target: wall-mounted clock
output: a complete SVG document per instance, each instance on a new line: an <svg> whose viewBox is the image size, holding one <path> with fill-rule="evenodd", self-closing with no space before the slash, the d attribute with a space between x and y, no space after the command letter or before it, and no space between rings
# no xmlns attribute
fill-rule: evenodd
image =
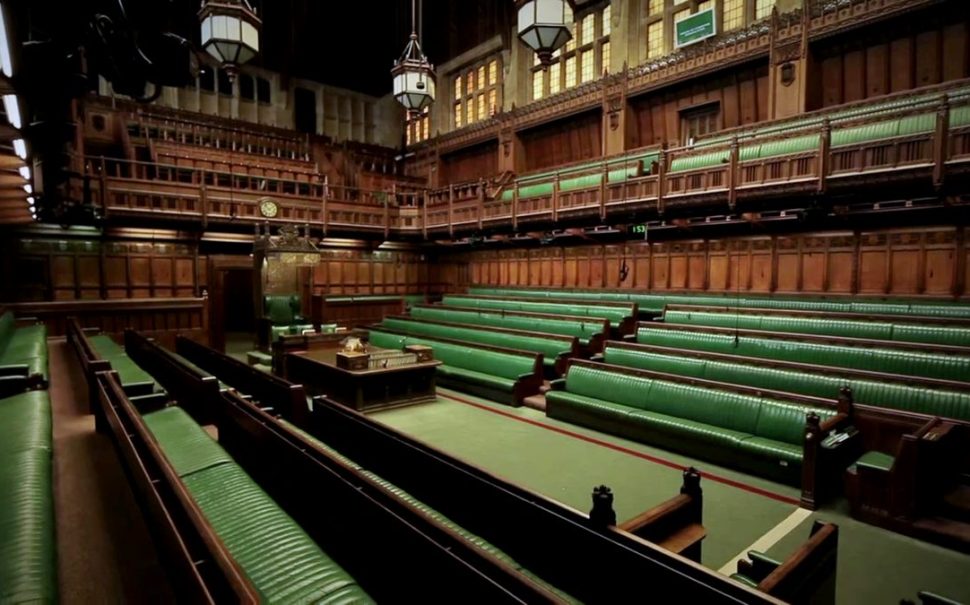
<svg viewBox="0 0 970 605"><path fill-rule="evenodd" d="M279 206L275 201L269 198L265 198L259 202L259 210L262 216L265 218L271 219L277 217L279 213Z"/></svg>

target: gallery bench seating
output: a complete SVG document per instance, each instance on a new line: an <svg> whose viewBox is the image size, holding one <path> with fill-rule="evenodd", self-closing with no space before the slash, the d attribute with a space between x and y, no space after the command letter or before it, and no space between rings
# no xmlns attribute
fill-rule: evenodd
<svg viewBox="0 0 970 605"><path fill-rule="evenodd" d="M842 367L894 374L923 377L964 382L970 377L970 352L958 347L896 343L829 336L794 334L725 328L642 323L637 334L637 343L800 362L828 366Z"/></svg>
<svg viewBox="0 0 970 605"><path fill-rule="evenodd" d="M58 599L57 565L53 487L52 434L51 404L47 391L33 390L0 399L0 555L0 603L56 603Z"/></svg>
<svg viewBox="0 0 970 605"><path fill-rule="evenodd" d="M434 305L419 305L412 308L410 313L411 317L422 320L461 324L468 324L525 331L542 334L554 334L577 337L586 355L601 351L603 343L610 332L609 321L605 319L572 316L498 310L489 311L469 308Z"/></svg>
<svg viewBox="0 0 970 605"><path fill-rule="evenodd" d="M461 527L404 491L345 457L294 424L273 417L232 393L225 393L222 398L226 411L220 415L219 434L231 450L237 450L277 493L277 499L288 504L308 530L331 536L350 552L349 557L361 557L365 566L364 579L371 573L380 585L373 596L379 600L383 596L393 601L413 599L448 602L458 595L474 592L478 598L490 602L565 602L571 600L523 568L499 549ZM325 516L321 515L320 502L306 497L306 484L328 494ZM371 542L382 544L379 549L360 546ZM260 452L253 449L254 442L264 445Z"/></svg>
<svg viewBox="0 0 970 605"><path fill-rule="evenodd" d="M891 322L872 320L861 314L855 317L844 313L835 318L823 313L819 316L787 316L775 314L761 314L755 310L723 307L719 308L691 306L667 306L662 320L666 324L678 324L721 327L754 330L825 335L915 343L923 343L964 347L970 347L970 328L951 325L930 325L915 323Z"/></svg>
<svg viewBox="0 0 970 605"><path fill-rule="evenodd" d="M774 560L762 552L750 551L746 558L738 562L738 571L730 577L793 605L822 604L834 604L838 553L838 526L815 520L808 540L783 561Z"/></svg>
<svg viewBox="0 0 970 605"><path fill-rule="evenodd" d="M691 350L612 341L607 341L602 360L608 364L650 370L716 381L825 398L836 398L841 388L847 387L851 389L856 403L909 411L970 421L970 393L963 383L831 367L821 367L810 364Z"/></svg>
<svg viewBox="0 0 970 605"><path fill-rule="evenodd" d="M101 372L97 377L102 405L122 462L126 466L158 544L167 571L173 575L173 585L182 600L210 602L279 602L343 600L369 602L369 598L350 576L309 537L182 408L171 407L141 416L124 394L115 376Z"/></svg>
<svg viewBox="0 0 970 605"><path fill-rule="evenodd" d="M703 525L703 495L700 486L700 474L695 468L687 468L683 473L683 483L678 495L620 524L619 529L630 533L698 563L702 561L702 542L706 535L706 531Z"/></svg>
<svg viewBox="0 0 970 605"><path fill-rule="evenodd" d="M409 345L424 345L432 347L434 358L444 363L437 368L437 380L439 384L518 407L526 397L538 394L543 382L543 356L534 352L498 347L440 338L421 337L382 327L371 327L369 337L370 343L376 347L399 350Z"/></svg>
<svg viewBox="0 0 970 605"><path fill-rule="evenodd" d="M304 430L348 458L497 548L546 582L581 602L622 602L650 586L663 586L667 594L675 594L684 602L715 603L764 603L777 601L615 527L595 527L588 516L507 481L413 439L348 408L322 398L314 398L310 424Z"/></svg>
<svg viewBox="0 0 970 605"><path fill-rule="evenodd" d="M559 315L584 316L592 318L600 318L609 320L611 329L618 335L633 334L638 316L638 307L636 303L620 302L599 302L568 300L557 300L553 301L537 299L505 297L445 295L442 300L442 305L489 310L497 310L518 311Z"/></svg>
<svg viewBox="0 0 970 605"><path fill-rule="evenodd" d="M438 337L507 348L537 352L543 355L544 365L548 373L560 375L565 372L566 364L570 358L579 356L579 343L575 337L543 334L521 330L510 330L491 327L487 328L472 325L436 322L409 317L392 317L385 317L381 325L387 328L421 336Z"/></svg>
<svg viewBox="0 0 970 605"><path fill-rule="evenodd" d="M27 379L31 388L43 388L47 385L49 376L47 342L47 330L44 324L36 323L18 328L13 312L0 310L0 376L21 376Z"/></svg>
<svg viewBox="0 0 970 605"><path fill-rule="evenodd" d="M481 296L500 296L597 301L628 301L637 303L641 313L661 314L668 305L698 305L771 309L805 310L844 313L859 313L945 317L970 319L970 303L932 299L869 298L856 296L837 297L787 296L783 295L761 296L747 294L739 297L736 293L711 294L707 293L646 293L634 290L574 289L551 289L546 287L528 288L504 288L485 286L473 286L468 290L470 295Z"/></svg>
<svg viewBox="0 0 970 605"><path fill-rule="evenodd" d="M552 382L552 389L546 393L546 416L715 462L802 487L802 504L810 509L817 505L818 493L827 489L823 484L830 474L831 466L838 466L836 449L820 451L818 442L847 421L847 402L813 398L592 362L573 360L565 378Z"/></svg>
<svg viewBox="0 0 970 605"><path fill-rule="evenodd" d="M308 412L307 396L303 387L292 383L272 374L260 370L246 363L187 338L180 337L176 338L176 353L199 368L212 375L225 384L250 397L254 403L274 408L277 412L290 421L299 424L303 423Z"/></svg>
<svg viewBox="0 0 970 605"><path fill-rule="evenodd" d="M966 552L970 553L970 423L924 416L912 418L912 430L897 440L888 440L865 451L845 472L846 491L852 515L860 520Z"/></svg>

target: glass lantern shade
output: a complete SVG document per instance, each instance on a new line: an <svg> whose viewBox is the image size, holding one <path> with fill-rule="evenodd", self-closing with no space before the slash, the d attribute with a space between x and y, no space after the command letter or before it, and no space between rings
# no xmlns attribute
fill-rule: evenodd
<svg viewBox="0 0 970 605"><path fill-rule="evenodd" d="M518 12L518 35L522 42L534 51L543 65L550 64L554 52L562 47L570 40L572 36L568 23L569 14L566 0L519 0L517 4Z"/></svg>
<svg viewBox="0 0 970 605"><path fill-rule="evenodd" d="M246 0L214 0L204 3L199 15L201 23L201 42L203 49L224 66L237 66L246 63L259 53L259 31L262 23Z"/></svg>
<svg viewBox="0 0 970 605"><path fill-rule="evenodd" d="M391 71L393 80L393 92L397 100L409 111L420 111L429 106L434 102L436 94L436 82L434 69L421 50L416 36L412 35L408 45L402 57L395 65Z"/></svg>

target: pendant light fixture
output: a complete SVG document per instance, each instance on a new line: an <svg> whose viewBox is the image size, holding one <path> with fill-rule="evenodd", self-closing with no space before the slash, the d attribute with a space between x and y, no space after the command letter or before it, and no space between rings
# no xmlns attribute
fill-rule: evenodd
<svg viewBox="0 0 970 605"><path fill-rule="evenodd" d="M435 100L436 84L434 68L422 51L417 34L416 0L412 0L412 30L410 38L400 59L396 61L391 71L393 82L393 90L395 97L408 111L419 112L432 104Z"/></svg>
<svg viewBox="0 0 970 605"><path fill-rule="evenodd" d="M248 62L258 54L260 45L260 35L261 21L248 0L203 0L199 16L201 27L201 40L202 48L218 61L231 80L235 78L239 66Z"/></svg>
<svg viewBox="0 0 970 605"><path fill-rule="evenodd" d="M569 25L570 17L569 7L566 0L517 0L516 6L518 13L518 35L521 41L536 53L541 64L545 67L551 64L553 53L564 46L572 37Z"/></svg>

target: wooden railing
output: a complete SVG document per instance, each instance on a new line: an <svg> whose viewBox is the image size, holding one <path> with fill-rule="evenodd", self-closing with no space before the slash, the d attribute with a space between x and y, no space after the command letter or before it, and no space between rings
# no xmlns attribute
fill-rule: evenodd
<svg viewBox="0 0 970 605"><path fill-rule="evenodd" d="M17 315L34 317L46 324L50 336L54 337L67 335L70 318L75 318L80 328L91 329L120 338L127 329L137 330L146 335L159 340L162 344L174 346L176 336L180 335L204 343L208 343L208 298L175 298L91 300L21 303L4 305Z"/></svg>
<svg viewBox="0 0 970 605"><path fill-rule="evenodd" d="M610 218L628 216L632 212L696 212L732 210L745 200L775 197L789 204L794 195L853 189L861 184L906 182L933 191L950 175L970 169L970 125L950 125L955 107L965 111L970 100L962 95L953 103L944 92L934 104L921 103L894 113L839 121L835 128L825 120L819 126L751 138L750 133L735 132L731 139L694 147L657 150L659 160L643 166L648 149L578 167L566 167L541 180L522 177L489 195L490 183L483 180L432 190L403 186L390 191L376 191L330 185L318 177L280 173L277 177L257 167L242 175L195 164L173 165L95 158L84 161L91 199L105 217L148 217L209 223L264 222L258 206L265 197L273 197L281 211L271 222L306 224L321 230L378 234L452 235L487 229L514 230L531 223L608 222ZM842 140L843 130L917 115L926 116L923 132L856 142ZM747 159L750 150L791 146L792 152ZM540 195L523 189L537 183L550 185ZM596 176L584 187L569 180ZM75 195L82 197L82 180L74 179ZM624 170L627 178L609 179L609 173Z"/></svg>

